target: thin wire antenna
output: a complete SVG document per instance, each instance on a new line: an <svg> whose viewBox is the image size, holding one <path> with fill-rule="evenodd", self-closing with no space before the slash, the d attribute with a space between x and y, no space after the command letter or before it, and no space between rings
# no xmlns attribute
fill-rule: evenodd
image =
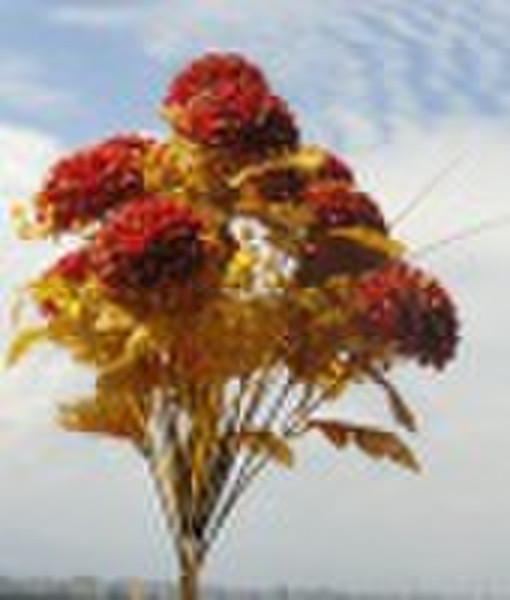
<svg viewBox="0 0 510 600"><path fill-rule="evenodd" d="M510 226L510 212L463 229L446 237L441 238L432 242L423 245L409 252L408 256L412 258L418 257L422 257L449 245L455 243L470 239L486 232L505 227Z"/></svg>
<svg viewBox="0 0 510 600"><path fill-rule="evenodd" d="M467 150L463 150L455 155L453 159L446 164L426 185L407 205L403 210L394 217L389 226L393 228L399 224L418 208L427 197L439 184L443 182L448 175L462 162L464 161L468 152Z"/></svg>

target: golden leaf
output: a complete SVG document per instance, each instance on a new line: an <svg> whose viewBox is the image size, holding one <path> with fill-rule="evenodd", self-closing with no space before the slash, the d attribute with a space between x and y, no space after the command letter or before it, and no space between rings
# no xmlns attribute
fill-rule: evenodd
<svg viewBox="0 0 510 600"><path fill-rule="evenodd" d="M330 235L335 238L340 238L349 240L358 244L370 250L387 257L393 259L401 257L405 251L405 247L401 242L389 237L383 233L371 228L359 226L338 228L331 231Z"/></svg>
<svg viewBox="0 0 510 600"><path fill-rule="evenodd" d="M413 471L418 472L420 469L419 463L410 449L393 433L369 428L358 428L353 429L354 439L359 448L371 457L376 459L385 458Z"/></svg>
<svg viewBox="0 0 510 600"><path fill-rule="evenodd" d="M100 378L117 377L124 378L127 374L130 378L128 371L132 370L139 377L145 378L141 372L140 365L147 369L155 355L154 348L154 341L150 331L145 325L139 325L130 331L121 332L117 336L113 333L100 335L94 335L90 336L91 348L95 355L93 357L101 368ZM84 332L83 337L87 337Z"/></svg>
<svg viewBox="0 0 510 600"><path fill-rule="evenodd" d="M127 394L140 395L161 385L162 374L158 371L157 365L152 364L148 358L130 363L122 363L118 362L108 366L104 369L100 370L96 379L96 387L100 392L108 394L123 393Z"/></svg>
<svg viewBox="0 0 510 600"><path fill-rule="evenodd" d="M342 421L315 419L308 422L308 429L318 429L336 448L343 448L349 443L353 443L366 454L375 460L384 458L411 470L416 472L420 470L419 463L410 449L394 433L369 427L356 425Z"/></svg>
<svg viewBox="0 0 510 600"><path fill-rule="evenodd" d="M245 447L251 452L257 454L264 454L284 466L289 467L293 466L294 462L294 458L293 453L288 443L280 436L268 430L245 430L234 434L232 440L235 447Z"/></svg>
<svg viewBox="0 0 510 600"><path fill-rule="evenodd" d="M365 370L373 382L380 386L384 390L391 412L397 423L412 432L416 432L418 428L415 416L411 409L409 408L396 387L383 373L374 368L370 368Z"/></svg>
<svg viewBox="0 0 510 600"><path fill-rule="evenodd" d="M145 430L148 417L147 407L133 396L99 393L94 396L80 399L59 407L58 422L63 428L69 431L98 434L110 437L129 440L137 444L143 443L145 435Z"/></svg>
<svg viewBox="0 0 510 600"><path fill-rule="evenodd" d="M289 157L289 163L294 166L304 170L305 171L313 173L319 170L324 164L326 160L326 154L319 146L304 146L297 152Z"/></svg>
<svg viewBox="0 0 510 600"><path fill-rule="evenodd" d="M312 174L319 170L324 164L326 157L324 151L317 147L313 146L306 146L294 153L268 159L257 164L251 164L243 168L228 180L229 185L234 188L240 187L246 182L254 178L262 176L269 172L275 172L279 170L292 168L297 169L303 172Z"/></svg>
<svg viewBox="0 0 510 600"><path fill-rule="evenodd" d="M128 331L133 328L134 322L131 316L124 310L120 307L111 303L104 303L99 313L95 322L95 327L96 331L101 333L122 332Z"/></svg>
<svg viewBox="0 0 510 600"><path fill-rule="evenodd" d="M308 422L308 429L317 429L325 436L328 441L338 448L343 448L349 443L351 434L352 433L351 429L344 424L337 421L313 419Z"/></svg>
<svg viewBox="0 0 510 600"><path fill-rule="evenodd" d="M49 338L49 333L46 326L23 329L14 339L11 343L7 351L6 359L6 365L9 367L17 363L27 352L31 350L34 345L42 341L47 341Z"/></svg>
<svg viewBox="0 0 510 600"><path fill-rule="evenodd" d="M323 370L319 371L316 382L324 388L323 394L325 398L335 400L342 396L347 386L351 380L351 371L337 359L333 359Z"/></svg>
<svg viewBox="0 0 510 600"><path fill-rule="evenodd" d="M225 277L225 284L229 287L249 290L248 289L253 285L254 276L254 272L256 257L253 252L250 252L246 250L239 250L233 257L229 264Z"/></svg>

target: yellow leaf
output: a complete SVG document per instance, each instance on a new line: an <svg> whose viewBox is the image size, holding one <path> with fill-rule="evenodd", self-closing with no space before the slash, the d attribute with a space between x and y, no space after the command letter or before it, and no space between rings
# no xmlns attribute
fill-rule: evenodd
<svg viewBox="0 0 510 600"><path fill-rule="evenodd" d="M382 387L386 394L386 398L391 412L397 423L405 428L409 431L414 432L418 429L415 416L411 409L407 405L400 393L393 383L381 372L373 368L368 368L367 373L373 382Z"/></svg>
<svg viewBox="0 0 510 600"><path fill-rule="evenodd" d="M342 421L315 419L308 422L308 429L318 429L336 448L343 448L349 443L353 443L366 454L374 459L386 459L416 472L420 470L419 463L410 449L393 433L368 427L356 425Z"/></svg>
<svg viewBox="0 0 510 600"><path fill-rule="evenodd" d="M335 400L341 397L345 391L347 386L351 380L352 375L349 369L339 361L335 359L328 364L326 366L323 370L319 371L317 379L317 383L323 387L324 391L324 397L333 400Z"/></svg>
<svg viewBox="0 0 510 600"><path fill-rule="evenodd" d="M59 407L58 419L59 425L68 431L102 435L119 439L125 439L141 445L144 440L148 416L147 407L133 396L99 393L94 396L77 400Z"/></svg>
<svg viewBox="0 0 510 600"><path fill-rule="evenodd" d="M126 373L132 372L139 376L139 368L140 364L145 363L149 357L154 356L153 347L153 340L149 330L143 325L139 325L128 335L120 338L120 343L116 349L118 351L112 356L110 361L106 361L101 372L101 377L106 377L120 375L121 378L125 378ZM94 340L97 351L98 340Z"/></svg>
<svg viewBox="0 0 510 600"><path fill-rule="evenodd" d="M143 325L140 325L135 328L129 337L126 343L126 351L128 355L132 360L136 360L139 357L143 357L150 351L153 341L148 328Z"/></svg>
<svg viewBox="0 0 510 600"><path fill-rule="evenodd" d="M227 286L242 289L249 289L253 282L254 272L256 257L253 253L246 250L241 250L237 252L229 263L225 281Z"/></svg>
<svg viewBox="0 0 510 600"><path fill-rule="evenodd" d="M294 462L294 458L293 453L289 445L283 438L268 430L260 430L236 432L233 437L234 446L240 447L244 446L251 452L257 454L266 454L269 458L273 459L280 464L287 467L291 467Z"/></svg>
<svg viewBox="0 0 510 600"><path fill-rule="evenodd" d="M111 303L104 303L95 322L95 328L97 332L105 333L129 331L133 326L133 320L129 314L118 306Z"/></svg>
<svg viewBox="0 0 510 600"><path fill-rule="evenodd" d="M269 172L292 168L297 169L305 173L314 173L322 167L326 159L324 151L317 147L312 146L308 147L304 147L297 152L275 158L273 157L260 163L247 166L230 178L228 182L231 187L236 188L241 186L247 181L260 176L264 175Z"/></svg>
<svg viewBox="0 0 510 600"><path fill-rule="evenodd" d="M401 257L405 251L405 247L401 242L391 238L380 232L371 228L358 226L354 227L337 228L329 233L333 237L346 239L359 244L369 250L374 251L392 259Z"/></svg>
<svg viewBox="0 0 510 600"><path fill-rule="evenodd" d="M287 159L289 164L311 174L315 173L322 167L323 167L327 159L327 155L324 150L317 146L305 146Z"/></svg>
<svg viewBox="0 0 510 600"><path fill-rule="evenodd" d="M411 450L394 434L390 432L377 430L368 428L357 428L353 430L354 435L354 439L359 448L371 457L376 459L385 458L402 466L416 472L420 470L420 466Z"/></svg>
<svg viewBox="0 0 510 600"><path fill-rule="evenodd" d="M6 365L9 367L17 363L27 352L31 350L34 345L42 341L48 340L49 334L46 326L23 329L14 339L9 346L6 357Z"/></svg>
<svg viewBox="0 0 510 600"><path fill-rule="evenodd" d="M338 448L342 448L346 446L350 440L350 437L352 432L350 428L346 427L346 425L337 421L315 419L308 422L308 428L319 430L326 438L331 443Z"/></svg>

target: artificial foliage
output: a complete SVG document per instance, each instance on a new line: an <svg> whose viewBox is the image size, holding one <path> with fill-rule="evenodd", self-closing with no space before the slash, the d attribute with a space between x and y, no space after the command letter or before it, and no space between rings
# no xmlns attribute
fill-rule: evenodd
<svg viewBox="0 0 510 600"><path fill-rule="evenodd" d="M295 116L255 64L235 53L209 53L186 66L170 83L160 111L171 132L165 140L134 133L116 135L64 157L52 166L34 199L31 221L23 223L23 236L76 240L73 247L26 287L38 314L38 322L22 330L11 344L9 358L13 363L35 344L45 340L67 349L74 359L95 371L95 389L89 397L68 402L59 408L58 421L68 431L111 437L134 447L149 464L179 560L182 598L195 598L201 569L222 527L255 477L269 464L294 465L295 442L308 435L321 435L337 449L352 444L373 460L385 459L416 472L420 467L412 451L395 430L416 431L416 418L389 377L395 364L407 361L440 370L454 357L458 336L456 309L448 292L434 277L407 261L407 248L395 235L378 202L361 189L352 166L328 149L302 142ZM354 385L371 382L380 387L394 425L378 428L331 417L335 403ZM329 417L320 416L326 406Z"/></svg>

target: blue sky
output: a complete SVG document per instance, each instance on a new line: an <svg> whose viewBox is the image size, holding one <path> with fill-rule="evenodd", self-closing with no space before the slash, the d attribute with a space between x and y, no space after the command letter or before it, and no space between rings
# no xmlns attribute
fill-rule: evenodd
<svg viewBox="0 0 510 600"><path fill-rule="evenodd" d="M367 0L361 4L346 0L260 0L250 3L237 0L142 0L136 1L0 0L0 194L2 198L0 256L1 338L8 337L6 309L11 289L47 261L52 249L21 246L8 231L7 208L10 200L30 196L51 160L63 152L115 132L142 129L166 134L156 110L168 80L187 60L210 48L241 50L264 66L278 90L288 98L300 119L305 137L344 152L359 172L364 186L376 194L389 215L397 215L460 152L464 160L427 195L427 199L397 230L416 247L509 212L506 191L510 151L510 8L505 0ZM316 439L302 446L300 468L290 474L276 470L260 483L227 531L207 574L211 580L256 585L288 584L379 589L434 586L455 589L510 586L506 554L510 545L510 469L505 458L510 451L508 382L509 330L507 273L510 256L509 232L502 229L422 257L442 277L459 297L465 338L457 363L436 381L414 370L399 375L406 393L423 415L423 431L415 443L425 462L425 473L417 479L388 467L370 465L357 454L333 455ZM54 402L87 386L89 379L53 351L30 358L26 365L0 378L0 574L72 574L172 576L174 563L142 464L125 448L59 433L49 423ZM368 409L374 390L356 393L345 409L357 415Z"/></svg>
<svg viewBox="0 0 510 600"><path fill-rule="evenodd" d="M23 0L15 3L4 0L0 3L2 19L2 84L0 106L5 117L39 125L75 145L108 131L132 126L157 127L155 109L168 76L186 60L211 47L240 49L263 63L277 85L293 102L311 133L325 129L338 145L338 138L345 144L364 144L369 131L376 141L389 139L404 119L430 125L452 115L472 115L493 120L505 115L510 105L510 58L506 36L509 18L504 1L455 0L447 4L438 0L409 4L399 0L374 0L356 5L345 0L325 0L316 4L306 1L295 4L265 0L250 4L221 0L214 2L117 1L85 2Z"/></svg>

